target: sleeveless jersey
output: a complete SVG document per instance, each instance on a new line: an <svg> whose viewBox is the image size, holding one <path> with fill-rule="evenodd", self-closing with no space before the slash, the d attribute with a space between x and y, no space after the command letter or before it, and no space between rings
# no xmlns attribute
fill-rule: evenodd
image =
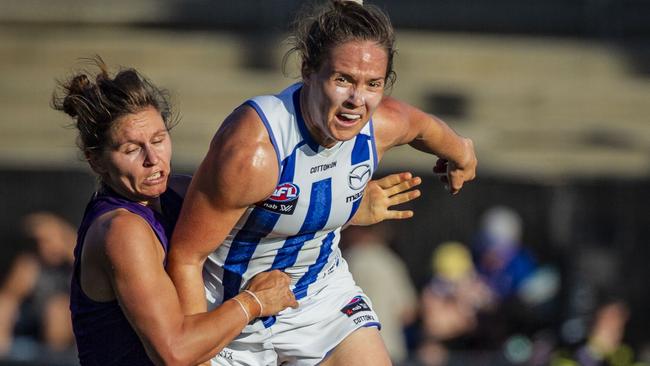
<svg viewBox="0 0 650 366"><path fill-rule="evenodd" d="M337 144L330 148L321 147L310 135L300 112L299 97L302 83L293 85L276 95L258 96L244 103L255 109L266 127L277 156L279 171L279 179L274 193L266 200L248 208L220 247L207 258L203 273L208 301L214 306L236 295L240 290L255 274L272 269L282 269L291 277L293 291L299 300L323 287L325 277L334 271L343 260L338 247L341 227L350 220L358 208L366 185L376 168L377 160L372 124L370 120L355 138Z"/></svg>
<svg viewBox="0 0 650 366"><path fill-rule="evenodd" d="M105 186L102 191L95 194L87 205L82 222L79 228L77 242L74 252L75 257L71 288L70 305L73 328L77 345L80 365L152 365L140 340L123 313L117 300L102 302L94 301L85 294L80 284L81 268L80 263L83 244L87 232L94 220L106 213L121 208L141 216L152 228L167 254L168 242L180 211L182 198L169 188L161 197L162 215L145 206L123 198Z"/></svg>

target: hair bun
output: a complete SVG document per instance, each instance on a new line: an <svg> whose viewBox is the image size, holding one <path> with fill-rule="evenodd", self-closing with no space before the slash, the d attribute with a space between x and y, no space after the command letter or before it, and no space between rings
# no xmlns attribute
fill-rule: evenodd
<svg viewBox="0 0 650 366"><path fill-rule="evenodd" d="M72 79L65 87L66 92L64 98L62 107L64 112L70 116L75 117L79 114L78 110L80 107L79 102L84 96L87 90L93 87L89 78L84 74L79 74Z"/></svg>

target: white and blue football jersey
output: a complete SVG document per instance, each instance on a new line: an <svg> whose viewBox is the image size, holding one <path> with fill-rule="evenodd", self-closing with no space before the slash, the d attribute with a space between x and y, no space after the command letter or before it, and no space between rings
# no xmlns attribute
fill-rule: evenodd
<svg viewBox="0 0 650 366"><path fill-rule="evenodd" d="M255 274L272 269L282 269L291 277L293 290L299 300L323 287L322 280L343 262L338 245L341 227L351 219L360 203L366 186L377 166L377 157L373 132L372 121L368 122L359 135L349 141L339 142L331 148L324 148L314 141L308 131L300 111L299 95L302 84L297 82L279 94L255 97L245 103L256 110L267 129L276 152L280 174L274 193L266 200L248 208L221 246L209 256L204 267L204 278L209 303L217 305L239 293L241 289Z"/></svg>

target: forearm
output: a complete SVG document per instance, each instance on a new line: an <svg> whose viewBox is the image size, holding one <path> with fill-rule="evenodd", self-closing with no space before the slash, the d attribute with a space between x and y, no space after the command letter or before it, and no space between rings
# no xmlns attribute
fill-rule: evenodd
<svg viewBox="0 0 650 366"><path fill-rule="evenodd" d="M170 336L165 338L163 343L159 337L144 342L150 357L156 364L167 365L195 365L211 359L236 337L240 334L243 328L250 322L251 318L259 314L259 306L246 294L240 294L234 299L228 300L213 311L192 315L184 316L182 324L173 331L169 332Z"/></svg>
<svg viewBox="0 0 650 366"><path fill-rule="evenodd" d="M215 356L219 352L236 337L240 334L244 327L255 317L259 314L259 307L253 302L249 301L250 297L245 294L240 294L234 299L230 299L211 312L186 316L184 322L184 335L181 342L177 346L188 351L186 359L195 364L206 361Z"/></svg>
<svg viewBox="0 0 650 366"><path fill-rule="evenodd" d="M173 260L171 255L167 265L167 270L176 288L183 313L187 315L202 313L207 311L207 306L203 281L202 274L203 261L196 260L192 261Z"/></svg>
<svg viewBox="0 0 650 366"><path fill-rule="evenodd" d="M460 167L468 166L475 158L471 140L460 136L441 120L429 115L429 117L419 134L410 143L411 146L421 151L433 154L439 157L453 162Z"/></svg>

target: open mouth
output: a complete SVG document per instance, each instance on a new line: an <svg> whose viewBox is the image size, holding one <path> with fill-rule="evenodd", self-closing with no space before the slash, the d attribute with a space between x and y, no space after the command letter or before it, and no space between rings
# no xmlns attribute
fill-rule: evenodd
<svg viewBox="0 0 650 366"><path fill-rule="evenodd" d="M353 125L361 119L361 115L359 114L343 113L338 113L340 114L336 114L336 117L341 124L346 126Z"/></svg>
<svg viewBox="0 0 650 366"><path fill-rule="evenodd" d="M145 183L150 184L157 184L161 183L164 179L164 175L162 171L158 171L145 178Z"/></svg>

